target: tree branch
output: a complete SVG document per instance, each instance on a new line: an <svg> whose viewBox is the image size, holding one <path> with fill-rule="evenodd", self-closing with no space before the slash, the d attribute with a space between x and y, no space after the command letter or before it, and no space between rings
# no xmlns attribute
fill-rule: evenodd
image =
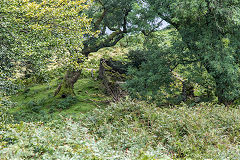
<svg viewBox="0 0 240 160"><path fill-rule="evenodd" d="M140 31L146 36L149 36L151 33L155 31L155 29L156 29L161 26L161 25L164 20L161 20L157 25L157 26L153 28L153 29L149 31L144 30Z"/></svg>
<svg viewBox="0 0 240 160"><path fill-rule="evenodd" d="M101 41L98 43L92 44L94 45L90 45L87 43L91 41L91 39L85 42L84 49L83 47L82 54L85 55L87 57L92 52L96 52L100 49L102 48L109 47L116 45L116 43L120 41L124 36L124 34L128 32L127 29L127 17L129 13L132 10L128 9L125 9L124 12L124 14L122 26L123 29L117 29L106 26L110 29L115 31L109 35L108 36L107 38L102 41ZM103 19L107 12L105 13L103 13L101 17L102 17ZM100 22L100 19L99 20Z"/></svg>
<svg viewBox="0 0 240 160"><path fill-rule="evenodd" d="M94 23L94 29L97 30L98 30L100 25L107 13L107 9L103 8L103 11L101 15L98 20Z"/></svg>
<svg viewBox="0 0 240 160"><path fill-rule="evenodd" d="M85 45L84 49L82 50L82 54L86 56L87 58L88 56L91 52L97 52L99 49L107 47L110 47L114 45L121 39L125 36L124 35L123 36L124 32L119 30L117 31L116 31L109 35L107 39L106 37L106 39L99 43L95 43L94 45L90 45L90 46ZM112 41L114 42L111 42Z"/></svg>
<svg viewBox="0 0 240 160"><path fill-rule="evenodd" d="M162 14L158 13L159 17L161 18L173 26L177 29L178 29L180 25L172 21L171 17L165 16Z"/></svg>

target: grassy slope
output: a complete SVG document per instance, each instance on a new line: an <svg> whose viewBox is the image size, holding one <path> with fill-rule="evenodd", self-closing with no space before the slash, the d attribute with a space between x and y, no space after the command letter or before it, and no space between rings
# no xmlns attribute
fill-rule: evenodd
<svg viewBox="0 0 240 160"><path fill-rule="evenodd" d="M125 59L127 54L129 50L136 48L141 48L142 46L143 37L140 35L133 35L122 39L116 46L101 49L97 52L90 54L88 59L86 63L86 67L82 69L83 78L81 79L75 84L76 102L69 104L72 106L68 106L67 109L53 109L63 100L55 99L53 96L55 90L60 82L61 81L57 79L53 80L49 83L44 84L40 85L34 85L28 88L30 90L26 92L21 92L16 95L12 97L12 101L16 102L16 106L10 110L11 113L19 115L32 115L32 108L34 108L33 110L37 110L36 115L40 112L45 115L51 113L54 115L60 114L72 114L85 113L97 107L107 107L107 103L101 103L110 99L105 95L104 95L102 87L100 82L93 79L90 72L93 71L95 77L99 67L99 63L101 58L112 57L117 60L121 60ZM56 68L62 65L57 62L53 68ZM21 120L22 116L17 119Z"/></svg>
<svg viewBox="0 0 240 160"><path fill-rule="evenodd" d="M106 101L110 98L104 95L104 91L101 87L101 83L91 78L83 78L78 80L78 81L75 85L75 90L76 96L73 102L68 102L64 99L57 99L53 96L59 80L54 80L48 84L36 85L29 87L27 91L23 91L12 97L12 101L16 103L16 106L9 111L20 119L27 114L29 116L33 119L34 115L41 114L41 113L46 115L53 116L60 114L64 115L65 114L73 114L77 115L80 113L85 113L97 107L103 107L107 106Z"/></svg>
<svg viewBox="0 0 240 160"><path fill-rule="evenodd" d="M29 87L24 91L20 92L16 95L12 96L11 100L16 103L16 106L9 111L15 116L16 120L24 120L31 121L35 119L38 120L42 120L42 115L47 116L46 118L58 115L59 113L63 115L73 114L77 116L80 113L85 113L97 107L106 107L107 103L111 98L104 94L104 90L101 85L101 82L96 80L91 77L91 70L95 71L94 72L94 77L97 77L96 73L99 67L99 62L102 57L113 57L116 59L124 59L125 55L128 51L128 48L124 48L118 45L108 48L104 48L95 53L91 53L86 63L86 68L83 68L82 75L83 78L80 78L74 87L76 95L75 101L68 104L65 103L64 100L53 98L54 92L61 80L55 79L48 83L42 84L35 84ZM64 103L67 105L62 107L58 105Z"/></svg>
<svg viewBox="0 0 240 160"><path fill-rule="evenodd" d="M5 139L0 140L0 158L9 156L18 159L22 157L26 159L42 159L44 156L59 159L66 155L66 159L76 156L74 159L80 159L79 156L87 156L91 159L115 159L110 157L121 156L123 159L132 154L131 158L146 160L155 158L147 158L143 157L146 152L151 153L154 157L158 154L167 155L176 159L240 159L240 150L239 146L240 136L240 112L239 107L233 108L229 108L209 103L203 103L190 107L184 104L168 108L161 108L141 102L126 101L106 107L106 103L96 102L99 101L104 101L108 99L101 88L100 82L90 78L82 78L75 84L76 101L65 109L55 107L62 103L62 100L53 98L53 94L59 82L56 78L48 84L36 85L30 87L28 92L21 92L17 95L13 96L12 100L16 102L16 107L10 110L19 120L24 120L25 116L30 120L38 120L45 115L56 116L59 114L66 115L76 114L79 119L76 121L68 120L67 118L59 119L60 122L54 121L49 121L49 123L30 123L10 124L2 135ZM90 58L91 68L95 69L99 68L97 64L100 58L99 54L93 54L94 57ZM100 51L104 55L107 51L115 54L126 52L118 48L112 48L108 50L104 49ZM3 146L6 155L1 154L1 146ZM154 151L149 152L148 147ZM82 116L81 113L87 113ZM32 119L29 119L30 114Z"/></svg>
<svg viewBox="0 0 240 160"><path fill-rule="evenodd" d="M40 122L35 122L6 125L0 136L0 159L49 159L49 157L53 159L87 159L91 160L116 159L156 160L163 159L192 159L240 159L240 149L239 145L240 135L239 129L240 123L240 110L237 108L228 108L218 105L214 105L210 103L202 103L193 107L190 107L184 104L170 108L160 108L153 105L138 101L126 100L111 105L103 109L95 109L74 119L64 117L44 123Z"/></svg>

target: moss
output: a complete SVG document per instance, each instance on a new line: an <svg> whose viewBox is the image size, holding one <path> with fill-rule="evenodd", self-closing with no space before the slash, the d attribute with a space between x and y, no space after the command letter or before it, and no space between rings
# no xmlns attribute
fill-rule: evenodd
<svg viewBox="0 0 240 160"><path fill-rule="evenodd" d="M65 109L59 109L55 106L65 99L58 98L54 97L54 92L57 87L57 83L58 83L57 79L49 83L39 85L35 85L31 87L29 87L29 91L27 93L21 92L11 97L11 100L16 103L15 107L11 108L9 112L13 114L19 116L14 119L20 119L23 121L32 119L36 121L43 117L43 115L47 117L54 117L61 113L61 115L74 115L78 116L82 114L90 111L97 107L106 107L107 103L110 98L105 95L101 87L100 81L96 81L91 78L82 78L84 79L79 79L74 88L75 98L78 100ZM29 103L32 101L37 103L39 113L31 112L36 108L29 107ZM45 114L39 114L44 113Z"/></svg>
<svg viewBox="0 0 240 160"><path fill-rule="evenodd" d="M75 96L75 94L72 86L68 84L64 81L63 82L61 85L61 88L59 92L55 97L58 98L65 98L69 96Z"/></svg>

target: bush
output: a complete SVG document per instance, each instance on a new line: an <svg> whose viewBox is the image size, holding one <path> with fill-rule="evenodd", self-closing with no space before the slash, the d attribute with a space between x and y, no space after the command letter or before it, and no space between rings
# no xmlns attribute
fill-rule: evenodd
<svg viewBox="0 0 240 160"><path fill-rule="evenodd" d="M63 117L56 120L50 120L45 123L41 122L33 123L7 124L0 134L1 139L1 143L0 159L84 159L145 159L170 159L170 157L174 159L240 159L240 148L238 147L240 139L240 110L237 108L227 108L224 106L208 103L203 103L190 107L185 104L168 108L160 108L153 104L149 104L133 100L125 100L118 103L112 103L109 107L102 109L96 109L86 114L73 118L69 118Z"/></svg>
<svg viewBox="0 0 240 160"><path fill-rule="evenodd" d="M48 123L39 122L37 123L26 123L22 122L19 124L10 125L2 132L0 136L3 137L3 141L0 144L1 149L0 152L0 159L68 159L81 159L88 160L115 159L142 159L147 160L153 159L154 155L161 155L162 158L164 154L161 154L161 147L157 148L160 150L154 150L149 147L148 152L144 153L143 150L139 150L139 148L133 151L129 150L115 150L110 144L111 142L106 139L96 139L94 134L90 134L87 128L83 126L81 122L76 122L70 119L66 119L62 117L62 119L58 120L54 120ZM122 143L120 140L118 144ZM10 141L9 139L13 139Z"/></svg>
<svg viewBox="0 0 240 160"><path fill-rule="evenodd" d="M99 139L107 139L115 150L122 150L126 149L131 150L139 150L145 146L150 146L154 148L161 144L173 158L212 159L240 159L239 155L240 151L238 145L240 138L240 110L235 108L228 109L224 106L215 105L210 103L202 103L196 106L192 107L182 104L173 108L159 108L154 105L150 105L143 102L123 101L117 104L113 104L105 109L99 109L94 111L85 117L86 122L88 122L86 127L89 128L90 132L96 134Z"/></svg>

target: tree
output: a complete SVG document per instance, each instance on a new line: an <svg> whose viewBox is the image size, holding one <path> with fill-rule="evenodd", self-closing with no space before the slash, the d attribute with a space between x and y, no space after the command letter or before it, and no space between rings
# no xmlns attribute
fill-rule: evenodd
<svg viewBox="0 0 240 160"><path fill-rule="evenodd" d="M86 14L93 19L92 24L93 29L100 32L97 37L86 36L88 37L83 43L83 48L79 51L87 58L90 53L95 52L102 48L114 46L118 42L127 34L143 30L143 28L147 30L153 29L150 23L144 23L144 25L141 23L136 24L136 18L139 11L141 11L141 7L137 1L133 0L95 0L93 4ZM59 85L55 93L55 96L60 97L65 97L74 94L73 89L74 85L81 74L81 70L76 70L68 70L65 75L63 82ZM83 63L83 60L79 59L78 58L77 63L79 64Z"/></svg>
<svg viewBox="0 0 240 160"><path fill-rule="evenodd" d="M188 50L185 44L181 41L181 37L175 29L166 29L151 33L145 36L144 47L143 49L130 51L127 57L131 60L130 65L128 72L129 77L130 77L127 81L126 86L130 94L135 97L140 97L144 99L151 97L151 100L157 101L161 103L166 100L166 91L168 95L169 94L174 95L171 90L172 90L171 84L177 79L173 72L177 66L181 64L184 65L186 62L186 55L188 55ZM159 91L164 90L164 93Z"/></svg>
<svg viewBox="0 0 240 160"><path fill-rule="evenodd" d="M41 1L21 0L4 0L0 2L0 27L1 25L0 34L0 57L1 55L0 63L1 75L5 75L5 79L14 78L14 74L16 71L16 67L22 68L20 67L26 67L27 62L32 67L34 67L36 74L40 69L44 67L47 61L45 60L55 55L61 53L68 56L74 56L73 50L80 49L83 45L82 43L86 34L93 36L96 34L91 31L90 25L91 21L83 12L84 10L88 9L90 4L88 0L45 0Z"/></svg>
<svg viewBox="0 0 240 160"><path fill-rule="evenodd" d="M191 56L205 67L208 72L214 79L216 86L216 95L220 103L230 104L239 97L240 93L239 72L239 52L240 46L239 42L240 34L240 21L239 17L240 7L240 0L234 0L225 1L221 0L179 0L175 1L161 0L145 0L149 13L155 13L155 16L163 19L176 28L180 34L183 41L187 46L189 50L189 56Z"/></svg>

